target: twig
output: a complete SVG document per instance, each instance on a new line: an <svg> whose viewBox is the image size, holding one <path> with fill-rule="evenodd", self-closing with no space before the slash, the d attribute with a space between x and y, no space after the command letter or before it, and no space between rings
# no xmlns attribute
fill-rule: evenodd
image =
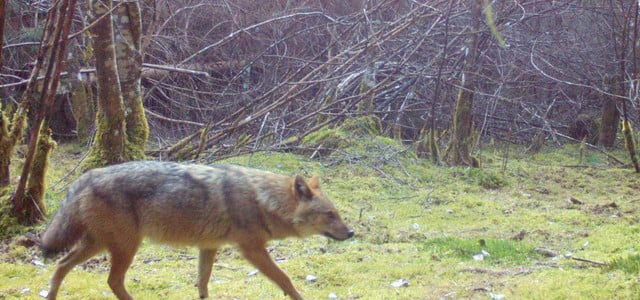
<svg viewBox="0 0 640 300"><path fill-rule="evenodd" d="M606 266L609 265L603 262L596 261L582 258L572 256L571 259L578 261L583 262L589 263L598 266Z"/></svg>

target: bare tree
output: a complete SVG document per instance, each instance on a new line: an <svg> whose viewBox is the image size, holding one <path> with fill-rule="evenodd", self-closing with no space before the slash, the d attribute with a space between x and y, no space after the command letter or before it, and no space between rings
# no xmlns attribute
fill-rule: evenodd
<svg viewBox="0 0 640 300"><path fill-rule="evenodd" d="M412 143L419 139L422 128L434 133L429 145L448 146L445 152L452 161L473 165L472 148L492 138L512 143L556 143L586 139L589 144L597 142L604 107L619 108L636 94L629 87L634 86L633 47L627 47L624 55L616 59L612 37L632 39L637 26L629 25L626 35L621 33L622 19L633 20L629 10L635 3L621 1L597 2L586 0L554 1L490 1L493 20L481 12L475 25L470 1L444 0L425 2L402 0L350 1L344 3L304 1L268 1L257 7L251 0L227 1L185 1L142 1L144 44L144 62L137 56L138 42L128 42L134 52L116 51L142 67L144 111L149 120L155 155L166 155L174 159L200 158L213 159L251 151L305 149L304 137L315 130L364 116L378 123L376 133ZM28 64L30 41L8 29L11 71ZM142 106L130 106L127 101L138 97L125 95L125 76L138 74L115 57L122 97L119 101L126 113ZM19 78L7 76L5 67L0 86L14 101L1 100L10 105L19 102ZM607 92L602 79L609 75L620 75L620 61L628 64L615 93ZM117 128L101 132L124 132L122 149L133 140L132 119ZM13 12L7 18L9 26L20 29L22 19ZM505 46L499 48L489 28L504 36ZM118 14L126 5L118 2L111 13ZM633 123L638 117L631 105L628 116ZM79 40L78 53L88 53L86 45ZM78 62L87 70L93 66L92 60ZM114 31L134 33L138 30L132 27ZM37 11L28 23L37 23ZM96 139L111 138L98 133ZM608 96L616 106L606 104ZM453 147L454 142L468 145Z"/></svg>

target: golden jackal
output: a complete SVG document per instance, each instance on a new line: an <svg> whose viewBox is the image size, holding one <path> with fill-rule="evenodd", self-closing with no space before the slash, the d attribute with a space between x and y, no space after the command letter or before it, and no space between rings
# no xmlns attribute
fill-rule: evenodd
<svg viewBox="0 0 640 300"><path fill-rule="evenodd" d="M344 224L335 207L321 189L318 177L314 176L307 183L301 176L291 177L238 166L222 165L215 166L187 165L169 162L138 161L91 170L84 174L70 186L67 197L42 236L42 246L45 256L71 249L60 261L50 283L49 299L55 299L63 279L73 267L106 249L111 255L111 266L108 283L114 294L120 299L133 299L124 287L125 275L144 236L158 242L179 245L192 245L200 248L197 285L201 299L209 296L207 287L217 249L226 242L235 244L246 258L293 299L302 299L288 277L272 260L265 247L268 241L292 236L299 237L320 233L335 240L344 240L353 236L354 232Z"/></svg>

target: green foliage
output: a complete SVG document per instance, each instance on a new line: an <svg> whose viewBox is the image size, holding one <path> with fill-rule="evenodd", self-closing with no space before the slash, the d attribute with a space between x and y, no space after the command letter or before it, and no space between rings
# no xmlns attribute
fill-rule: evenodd
<svg viewBox="0 0 640 300"><path fill-rule="evenodd" d="M503 187L507 185L507 181L504 176L489 169L475 168L467 168L467 175L472 181L481 186L487 189L497 189Z"/></svg>
<svg viewBox="0 0 640 300"><path fill-rule="evenodd" d="M325 127L306 136L302 141L303 145L317 146L321 146L328 149L334 149L342 147L346 145L348 141L349 135L344 131L338 128L333 128L330 126L325 126Z"/></svg>
<svg viewBox="0 0 640 300"><path fill-rule="evenodd" d="M320 147L332 150L349 146L351 144L356 140L364 138L368 139L379 134L381 126L380 121L376 116L362 116L345 120L341 125L336 127L327 125L321 129L307 135L302 141L302 144L313 147Z"/></svg>
<svg viewBox="0 0 640 300"><path fill-rule="evenodd" d="M359 117L347 119L340 125L340 129L346 132L360 136L379 135L382 127L380 119L374 115L367 115Z"/></svg>

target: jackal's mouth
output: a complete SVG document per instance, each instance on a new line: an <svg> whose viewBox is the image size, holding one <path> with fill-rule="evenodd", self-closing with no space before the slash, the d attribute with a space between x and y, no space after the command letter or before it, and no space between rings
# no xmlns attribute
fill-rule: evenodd
<svg viewBox="0 0 640 300"><path fill-rule="evenodd" d="M354 235L354 231L353 230L349 230L345 236L338 237L328 232L323 232L322 234L327 237L338 241L343 241L350 238Z"/></svg>

